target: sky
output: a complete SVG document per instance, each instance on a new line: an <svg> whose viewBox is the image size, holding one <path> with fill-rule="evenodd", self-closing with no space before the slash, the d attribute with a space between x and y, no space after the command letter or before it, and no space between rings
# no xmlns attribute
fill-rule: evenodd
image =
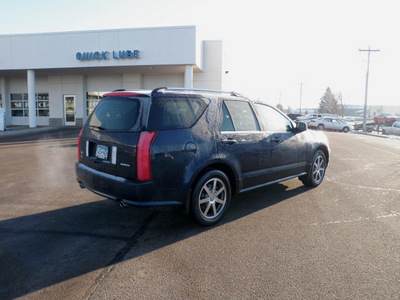
<svg viewBox="0 0 400 300"><path fill-rule="evenodd" d="M13 34L150 27L195 25L202 40L222 40L225 69L228 73L224 75L225 89L235 91L255 100L261 100L273 105L280 103L283 107L300 108L316 108L328 87L336 94L341 93L344 105L364 105L368 54L359 49L377 49L381 51L371 53L368 92L368 105L400 105L400 100L397 92L400 81L400 20L398 16L399 6L395 0L333 0L196 0L4 0L0 0L0 34Z"/></svg>

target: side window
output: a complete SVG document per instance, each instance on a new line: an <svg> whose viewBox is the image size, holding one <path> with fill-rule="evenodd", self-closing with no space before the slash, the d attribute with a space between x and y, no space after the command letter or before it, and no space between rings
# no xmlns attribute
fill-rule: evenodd
<svg viewBox="0 0 400 300"><path fill-rule="evenodd" d="M154 97L151 104L148 128L151 130L159 130L176 129L189 128L195 124L205 110L209 102L209 99L197 98L174 98Z"/></svg>
<svg viewBox="0 0 400 300"><path fill-rule="evenodd" d="M230 115L224 102L222 105L222 116L219 130L222 131L234 131L234 128L232 120Z"/></svg>
<svg viewBox="0 0 400 300"><path fill-rule="evenodd" d="M233 126L234 130L239 131L259 131L260 128L256 119L253 111L249 103L244 101L224 101L224 106L226 106L226 112L229 112L229 114L232 119ZM223 123L229 123L225 116L223 115L223 119L221 125L222 126L226 125L227 126L231 126ZM222 113L224 114L224 108Z"/></svg>
<svg viewBox="0 0 400 300"><path fill-rule="evenodd" d="M292 131L292 124L290 120L289 120L285 117L279 112L271 107L261 104L255 104L258 113L263 123L266 130L269 131L282 132L287 132Z"/></svg>

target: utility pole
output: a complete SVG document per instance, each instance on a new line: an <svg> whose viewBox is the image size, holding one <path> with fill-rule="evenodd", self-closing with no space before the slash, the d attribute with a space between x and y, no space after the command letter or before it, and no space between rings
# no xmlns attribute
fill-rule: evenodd
<svg viewBox="0 0 400 300"><path fill-rule="evenodd" d="M365 97L364 109L363 120L363 132L366 132L366 123L367 107L368 89L369 70L370 58L371 51L372 52L377 52L381 51L379 49L373 50L369 48L370 49L366 50L359 49L360 52L368 52L368 60L366 78Z"/></svg>

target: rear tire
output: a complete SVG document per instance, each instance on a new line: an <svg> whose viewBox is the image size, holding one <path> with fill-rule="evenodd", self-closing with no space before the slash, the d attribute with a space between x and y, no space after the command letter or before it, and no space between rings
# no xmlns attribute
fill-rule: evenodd
<svg viewBox="0 0 400 300"><path fill-rule="evenodd" d="M319 124L318 126L318 130L322 131L323 129L324 131L324 125L323 124Z"/></svg>
<svg viewBox="0 0 400 300"><path fill-rule="evenodd" d="M315 153L312 160L312 163L309 169L308 174L304 175L299 178L303 183L304 185L312 187L316 187L320 185L322 182L324 178L325 173L327 164L326 157L323 151L319 150L315 152Z"/></svg>
<svg viewBox="0 0 400 300"><path fill-rule="evenodd" d="M193 191L191 202L191 207L194 218L200 225L210 226L215 224L221 220L231 200L231 186L228 177L223 172L216 170L212 170L203 175L197 182Z"/></svg>

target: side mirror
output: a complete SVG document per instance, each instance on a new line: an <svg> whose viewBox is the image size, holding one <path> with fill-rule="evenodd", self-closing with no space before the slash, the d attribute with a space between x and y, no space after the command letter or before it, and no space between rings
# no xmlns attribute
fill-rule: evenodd
<svg viewBox="0 0 400 300"><path fill-rule="evenodd" d="M296 132L303 132L307 130L308 129L308 125L306 123L302 122L297 122L296 125Z"/></svg>

